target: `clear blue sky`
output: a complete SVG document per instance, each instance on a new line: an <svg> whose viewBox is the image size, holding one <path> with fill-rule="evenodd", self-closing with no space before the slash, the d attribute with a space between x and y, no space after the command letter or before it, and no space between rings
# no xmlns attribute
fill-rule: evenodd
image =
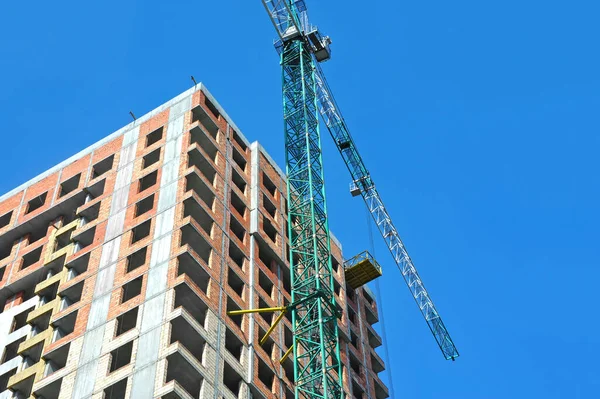
<svg viewBox="0 0 600 399"><path fill-rule="evenodd" d="M354 136L396 224L462 355L455 363L444 361L380 238L375 236L377 254L386 271L382 285L396 398L591 398L600 395L598 315L600 192L599 182L600 110L599 4L594 1L391 1L307 0L312 21L333 38L333 59L323 67ZM280 164L283 157L279 60L271 44L275 33L259 0L203 1L119 1L89 2L69 1L4 2L0 7L0 108L3 152L0 162L0 192L8 191L129 122L129 110L140 116L191 86L190 74L204 82L250 140L259 139ZM330 223L349 255L369 247L364 204L348 194L348 175L328 136L324 136Z"/></svg>

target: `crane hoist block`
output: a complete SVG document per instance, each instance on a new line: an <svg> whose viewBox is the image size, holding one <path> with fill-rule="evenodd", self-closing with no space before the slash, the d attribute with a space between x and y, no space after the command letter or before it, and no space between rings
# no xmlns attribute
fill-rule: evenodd
<svg viewBox="0 0 600 399"><path fill-rule="evenodd" d="M345 281L352 289L356 289L377 278L382 275L381 267L368 251L364 251L344 262Z"/></svg>

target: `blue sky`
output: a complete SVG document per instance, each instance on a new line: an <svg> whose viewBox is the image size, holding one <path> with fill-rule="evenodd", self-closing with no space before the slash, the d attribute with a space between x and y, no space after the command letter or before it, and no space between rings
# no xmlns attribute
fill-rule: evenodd
<svg viewBox="0 0 600 399"><path fill-rule="evenodd" d="M333 58L323 67L367 165L415 263L462 355L456 362L444 361L381 239L375 236L376 253L385 270L381 283L396 398L596 398L600 389L597 285L600 280L598 240L600 189L598 170L600 87L598 47L600 5L592 1L414 1L382 0L375 2L307 0L312 21L333 39ZM276 35L259 0L203 1L123 1L85 2L68 0L60 2L4 2L0 7L0 110L4 151L0 161L0 192L6 192L131 121L129 110L140 116L191 86L190 74L203 81L250 140L259 139L281 165L283 160L280 71L272 41ZM369 247L364 204L348 193L349 175L327 136L323 136L330 221L348 256Z"/></svg>

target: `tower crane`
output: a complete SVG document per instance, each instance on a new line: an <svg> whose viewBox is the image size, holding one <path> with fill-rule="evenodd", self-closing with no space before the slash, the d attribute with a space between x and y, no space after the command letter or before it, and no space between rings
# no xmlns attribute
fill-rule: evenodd
<svg viewBox="0 0 600 399"><path fill-rule="evenodd" d="M305 0L261 0L278 34L275 46L280 56L282 69L284 129L285 135L288 213L288 232L290 240L290 263L292 290L290 304L277 308L233 311L232 314L268 311L282 311L262 340L261 345L287 311L292 313L293 344L281 361L294 353L295 398L342 398L343 392L337 321L339 310L335 301L330 248L330 234L328 225L319 120L321 116L351 175L351 195L362 197L424 318L445 358L454 360L459 354L404 245L378 192L336 103L320 65L331 58L330 38L321 34L317 27L310 25ZM350 280L361 286L381 272L373 268L367 255L346 266L346 277L351 267L367 263L372 266L370 270L362 270Z"/></svg>

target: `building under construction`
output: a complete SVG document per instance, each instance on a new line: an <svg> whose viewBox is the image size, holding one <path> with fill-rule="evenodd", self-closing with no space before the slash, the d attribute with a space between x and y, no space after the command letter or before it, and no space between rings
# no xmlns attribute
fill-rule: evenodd
<svg viewBox="0 0 600 399"><path fill-rule="evenodd" d="M88 148L0 198L0 346L2 353L0 368L0 398L82 399L161 398L294 398L294 364L291 357L279 362L293 342L291 318L288 312L262 345L258 344L273 323L278 313L227 315L229 311L282 306L291 301L285 176L257 141L251 145L207 90L199 84ZM385 365L374 349L383 343L372 325L379 320L374 295L365 287L354 289L347 284L341 244L332 238L331 249L336 300L340 310L338 318L343 388L348 398L385 399L389 392L377 375Z"/></svg>

